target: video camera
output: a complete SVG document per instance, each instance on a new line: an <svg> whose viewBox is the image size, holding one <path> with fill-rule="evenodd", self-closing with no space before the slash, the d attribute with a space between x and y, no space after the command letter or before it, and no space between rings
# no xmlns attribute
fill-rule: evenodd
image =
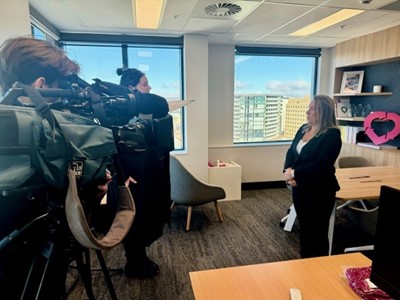
<svg viewBox="0 0 400 300"><path fill-rule="evenodd" d="M154 119L166 117L169 110L167 101L162 97L155 94L147 94L141 93L133 94L129 88L116 84L100 80L96 78L93 84L88 83L76 75L70 75L62 85L64 88L48 88L37 89L41 96L52 99L50 107L57 110L68 110L75 114L98 120L104 126L110 127L114 125L120 126L128 123L130 119L140 114L149 115ZM1 104L12 105L21 105L21 103L16 103L16 99L21 96L26 96L24 90L14 85L4 96L0 101Z"/></svg>
<svg viewBox="0 0 400 300"><path fill-rule="evenodd" d="M60 290L59 283L65 284L65 270L60 271L65 265L65 253L74 252L70 256L77 257L82 254L81 246L75 240L69 231L64 209L65 189L59 189L43 183L40 176L35 176L30 158L33 149L39 154L48 154L41 148L36 148L35 142L45 145L48 131L43 130L43 135L36 139L31 138L36 127L47 126L51 122L42 122L43 118L32 119L31 107L35 104L23 102L23 97L29 97L25 89L16 83L0 100L0 104L7 106L22 106L17 114L12 108L4 108L0 118L3 126L0 136L0 150L5 150L0 154L3 177L10 171L18 180L12 188L20 193L8 194L9 187L0 190L0 201L2 205L1 223L12 219L0 236L0 256L8 259L0 260L0 291L12 281L18 288L14 289L18 294L22 287L27 286L35 290L47 290L33 278L42 278L45 273L48 279L47 286L50 293L58 294ZM101 125L112 129L111 144L118 146L118 155L125 155L131 160L133 154L138 153L141 160L145 153L149 153L148 160L153 163L158 152L165 152L174 149L172 118L169 114L168 102L163 97L153 94L133 94L127 87L95 79L93 84L89 84L74 74L59 86L63 88L44 88L35 90L46 100L52 110L68 111L80 119L96 120ZM23 273L29 274L25 283L19 276L19 269L13 267L14 262L24 268ZM49 157L44 157L43 161L48 160L52 163L59 152L50 150ZM101 139L101 147L106 146L104 134L94 134L90 137ZM21 131L14 134L10 128L16 128L20 119L24 121ZM77 126L82 125L69 114L64 118ZM41 181L37 192L32 190L32 186L36 186L37 181ZM2 281L5 269L12 274L7 273L6 281ZM12 218L14 213L20 217L17 222ZM64 143L47 143L51 146L56 146ZM53 250L47 252L47 245L51 245ZM55 264L47 270L47 263ZM37 260L41 263L37 268L35 264ZM23 294L29 294L30 290L24 290ZM77 136L83 136L80 132L76 132ZM26 168L26 178L22 175ZM8 213L11 218L3 218ZM24 257L24 262L17 258ZM35 106L36 111L42 108ZM71 128L70 135L75 133ZM106 162L100 156L99 160ZM61 115L59 111L54 115ZM32 253L28 257L25 253ZM85 274L91 271L86 269ZM139 169L143 172L148 170Z"/></svg>

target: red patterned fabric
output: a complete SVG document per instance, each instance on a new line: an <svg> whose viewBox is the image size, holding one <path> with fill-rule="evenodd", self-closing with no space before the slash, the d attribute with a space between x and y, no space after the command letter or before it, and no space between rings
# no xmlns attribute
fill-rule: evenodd
<svg viewBox="0 0 400 300"><path fill-rule="evenodd" d="M360 267L358 268L347 268L345 271L346 278L350 286L355 293L365 300L396 300L392 298L380 289L376 288L370 288L366 281L369 277L370 279L371 267Z"/></svg>

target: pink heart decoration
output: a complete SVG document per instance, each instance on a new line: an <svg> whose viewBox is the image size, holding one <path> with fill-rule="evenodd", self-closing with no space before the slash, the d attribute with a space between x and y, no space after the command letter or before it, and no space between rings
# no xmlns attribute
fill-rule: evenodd
<svg viewBox="0 0 400 300"><path fill-rule="evenodd" d="M377 111L370 114L365 118L364 123L364 128L367 135L375 145L379 145L394 139L394 138L400 134L400 115L394 113L381 111ZM379 136L375 133L371 123L375 120L386 121L394 121L394 128L390 131L383 135Z"/></svg>

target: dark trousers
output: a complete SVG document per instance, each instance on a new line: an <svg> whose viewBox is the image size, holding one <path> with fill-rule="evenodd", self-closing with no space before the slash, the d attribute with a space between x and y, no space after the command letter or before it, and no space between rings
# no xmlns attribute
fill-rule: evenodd
<svg viewBox="0 0 400 300"><path fill-rule="evenodd" d="M144 151L119 151L119 157L123 170L125 176L130 176L136 180L137 184L131 184L130 188L135 204L136 212L133 224L123 243L128 261L134 259L139 259L145 257L145 247L149 246L163 234L163 225L170 222L170 206L171 204L170 195L169 154L170 153L151 149Z"/></svg>
<svg viewBox="0 0 400 300"><path fill-rule="evenodd" d="M294 207L295 207L300 228L300 253L302 258L322 256L329 255L329 243L328 234L330 217L335 204L335 196L336 192L322 187L313 187L308 189L304 189L296 187L292 191Z"/></svg>

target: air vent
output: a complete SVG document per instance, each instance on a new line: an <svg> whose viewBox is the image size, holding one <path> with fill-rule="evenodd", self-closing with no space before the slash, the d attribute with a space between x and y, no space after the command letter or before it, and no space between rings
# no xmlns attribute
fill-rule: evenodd
<svg viewBox="0 0 400 300"><path fill-rule="evenodd" d="M230 16L239 13L242 9L239 5L231 3L216 3L218 4L213 4L208 6L204 9L206 14L213 16L218 17Z"/></svg>

